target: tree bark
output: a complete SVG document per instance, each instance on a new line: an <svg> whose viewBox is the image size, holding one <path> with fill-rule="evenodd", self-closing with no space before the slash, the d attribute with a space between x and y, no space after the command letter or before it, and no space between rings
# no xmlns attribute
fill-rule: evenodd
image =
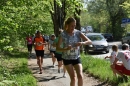
<svg viewBox="0 0 130 86"><path fill-rule="evenodd" d="M59 29L63 29L64 19L65 21L66 14L65 10L66 2L65 0L62 1L62 7L59 6L56 2L56 0L54 0L54 9L51 9L55 12L51 13L51 14L54 27L54 33L57 37L59 34Z"/></svg>

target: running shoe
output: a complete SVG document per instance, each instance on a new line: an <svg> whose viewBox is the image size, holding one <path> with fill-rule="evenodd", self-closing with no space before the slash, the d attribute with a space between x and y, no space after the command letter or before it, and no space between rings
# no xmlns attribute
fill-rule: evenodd
<svg viewBox="0 0 130 86"><path fill-rule="evenodd" d="M66 78L67 77L65 73L63 74L63 78Z"/></svg>

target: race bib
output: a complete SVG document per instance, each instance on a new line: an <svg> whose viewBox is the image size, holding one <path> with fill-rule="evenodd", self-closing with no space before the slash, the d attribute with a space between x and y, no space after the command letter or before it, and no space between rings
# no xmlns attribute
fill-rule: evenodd
<svg viewBox="0 0 130 86"><path fill-rule="evenodd" d="M32 44L32 42L28 42L28 44Z"/></svg>
<svg viewBox="0 0 130 86"><path fill-rule="evenodd" d="M67 54L70 55L75 56L73 55L78 55L78 49L76 48L72 48L72 49L67 51Z"/></svg>
<svg viewBox="0 0 130 86"><path fill-rule="evenodd" d="M37 46L42 46L42 44L41 43L37 43Z"/></svg>
<svg viewBox="0 0 130 86"><path fill-rule="evenodd" d="M51 46L50 50L51 49L52 50L56 50L56 47Z"/></svg>

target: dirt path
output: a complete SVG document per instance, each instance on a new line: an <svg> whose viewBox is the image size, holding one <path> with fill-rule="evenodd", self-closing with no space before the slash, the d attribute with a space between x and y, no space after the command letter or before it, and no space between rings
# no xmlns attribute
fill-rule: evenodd
<svg viewBox="0 0 130 86"><path fill-rule="evenodd" d="M37 64L36 63L35 54L33 54L33 58L29 60L28 61L28 67L31 69L34 76L38 81L38 86L69 86L70 80L68 75L68 73L66 78L63 78L63 69L61 73L58 73L58 68L57 63L56 61L56 65L53 69L52 64L52 62L50 56L46 55L44 56L43 65L43 74L39 74L39 69ZM84 74L84 80L83 78L84 82L84 85L82 86L111 86L109 85L108 85L104 82L100 82L92 77L90 77L86 74Z"/></svg>

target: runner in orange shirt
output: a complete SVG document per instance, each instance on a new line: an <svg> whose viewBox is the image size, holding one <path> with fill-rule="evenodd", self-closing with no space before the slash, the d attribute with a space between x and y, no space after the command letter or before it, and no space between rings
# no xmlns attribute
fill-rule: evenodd
<svg viewBox="0 0 130 86"><path fill-rule="evenodd" d="M41 34L40 31L37 31L36 36L34 39L34 47L36 54L37 59L37 63L40 69L40 73L38 74L42 74L42 66L43 62L44 50L44 45L46 44L45 40Z"/></svg>

